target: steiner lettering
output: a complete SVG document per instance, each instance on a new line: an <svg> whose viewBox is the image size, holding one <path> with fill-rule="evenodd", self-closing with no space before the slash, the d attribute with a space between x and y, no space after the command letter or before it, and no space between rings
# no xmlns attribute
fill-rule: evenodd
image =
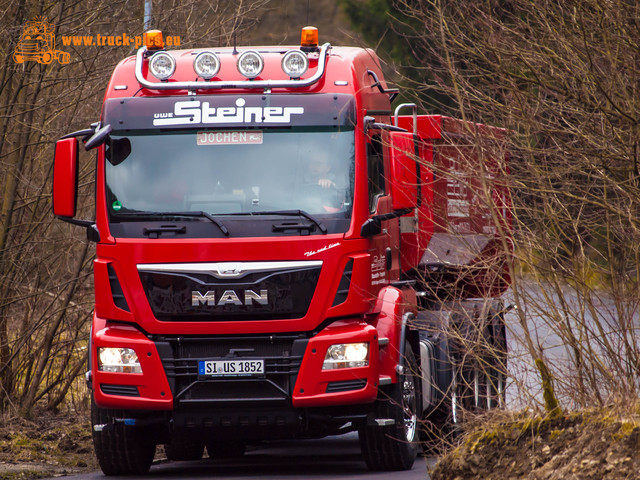
<svg viewBox="0 0 640 480"><path fill-rule="evenodd" d="M234 124L265 123L286 124L291 123L292 115L304 115L304 107L245 107L246 99L238 98L235 103L236 107L212 107L209 102L191 101L179 101L174 104L174 112L154 113L153 126L159 126L202 124Z"/></svg>

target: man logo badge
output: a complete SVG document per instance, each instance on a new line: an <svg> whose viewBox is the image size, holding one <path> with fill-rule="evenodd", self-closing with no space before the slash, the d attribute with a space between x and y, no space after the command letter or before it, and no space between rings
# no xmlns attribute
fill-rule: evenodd
<svg viewBox="0 0 640 480"><path fill-rule="evenodd" d="M228 277L239 276L242 272L241 266L237 264L233 263L222 263L217 265L217 276Z"/></svg>
<svg viewBox="0 0 640 480"><path fill-rule="evenodd" d="M255 304L262 305L268 305L268 289L261 289L259 294L252 290L248 290L240 291L240 294L233 290L225 290L217 300L215 291L208 291L204 294L198 291L192 291L192 306L196 307L204 305L209 306L219 306L230 305L243 306L241 305L250 306Z"/></svg>

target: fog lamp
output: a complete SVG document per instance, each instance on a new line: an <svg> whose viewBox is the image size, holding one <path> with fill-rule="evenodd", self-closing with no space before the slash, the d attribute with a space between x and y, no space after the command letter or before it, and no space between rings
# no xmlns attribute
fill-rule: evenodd
<svg viewBox="0 0 640 480"><path fill-rule="evenodd" d="M105 372L126 373L142 373L142 369L139 362L137 355L133 349L125 348L102 347L98 349L98 369Z"/></svg>
<svg viewBox="0 0 640 480"><path fill-rule="evenodd" d="M328 370L335 369L360 367L368 365L369 347L369 342L362 343L334 344L328 348L323 364L322 370Z"/></svg>
<svg viewBox="0 0 640 480"><path fill-rule="evenodd" d="M166 80L172 76L175 70L176 66L175 58L167 52L161 51L152 55L149 62L149 69L155 77L162 81Z"/></svg>

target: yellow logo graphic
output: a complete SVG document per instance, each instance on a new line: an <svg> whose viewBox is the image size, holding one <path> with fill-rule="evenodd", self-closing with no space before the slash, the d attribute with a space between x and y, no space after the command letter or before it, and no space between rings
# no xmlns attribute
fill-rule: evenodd
<svg viewBox="0 0 640 480"><path fill-rule="evenodd" d="M37 18L27 23L24 28L19 41L13 53L13 57L16 63L22 63L26 61L36 61L42 64L50 64L54 59L60 64L70 64L70 53L55 49L55 40L52 25L42 19Z"/></svg>

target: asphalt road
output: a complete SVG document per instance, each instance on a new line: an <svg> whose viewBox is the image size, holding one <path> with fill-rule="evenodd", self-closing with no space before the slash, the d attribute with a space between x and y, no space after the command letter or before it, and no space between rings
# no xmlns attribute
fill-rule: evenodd
<svg viewBox="0 0 640 480"><path fill-rule="evenodd" d="M307 479L320 480L365 480L382 479L405 480L428 480L427 463L431 465L435 464L435 457L426 457L418 456L412 470L400 472L370 472L363 461L356 433L342 436L322 439L290 442L275 442L250 448L241 459L225 461L214 461L207 459L194 462L158 462L153 465L147 478L180 479L188 478L226 480L303 480ZM102 479L107 478L100 472L93 472L64 478L76 480ZM141 477L123 477L117 480L139 480Z"/></svg>

